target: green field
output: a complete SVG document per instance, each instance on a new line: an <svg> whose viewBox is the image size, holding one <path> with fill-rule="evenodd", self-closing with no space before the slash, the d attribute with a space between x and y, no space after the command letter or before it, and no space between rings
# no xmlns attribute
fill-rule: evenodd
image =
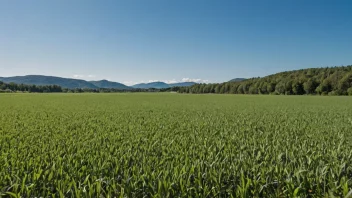
<svg viewBox="0 0 352 198"><path fill-rule="evenodd" d="M148 94L0 94L0 196L47 197L217 197L345 197L352 188L352 98L346 97L285 96L215 95Z"/></svg>

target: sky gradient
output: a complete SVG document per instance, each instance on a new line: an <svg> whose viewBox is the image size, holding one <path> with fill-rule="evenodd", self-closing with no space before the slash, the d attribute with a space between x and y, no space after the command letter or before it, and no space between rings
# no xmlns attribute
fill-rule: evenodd
<svg viewBox="0 0 352 198"><path fill-rule="evenodd" d="M219 82L227 81L233 78L265 76L277 72L304 68L347 65L352 64L352 0L241 0L127 0L123 1L115 0L32 0L0 0L0 76L9 76L37 74L94 80L106 79L124 83L128 85L142 82L157 81L175 82L180 81Z"/></svg>

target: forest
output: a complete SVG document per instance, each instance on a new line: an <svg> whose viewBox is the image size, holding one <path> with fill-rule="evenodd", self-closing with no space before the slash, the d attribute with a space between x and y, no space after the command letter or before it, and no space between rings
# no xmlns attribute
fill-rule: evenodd
<svg viewBox="0 0 352 198"><path fill-rule="evenodd" d="M253 78L238 82L227 82L216 84L198 84L188 87L180 87L171 89L172 91L176 91L182 93L191 93L200 94L205 93L228 94L262 94L285 95L352 95L352 65L347 66L318 68L312 68L283 72L260 78Z"/></svg>

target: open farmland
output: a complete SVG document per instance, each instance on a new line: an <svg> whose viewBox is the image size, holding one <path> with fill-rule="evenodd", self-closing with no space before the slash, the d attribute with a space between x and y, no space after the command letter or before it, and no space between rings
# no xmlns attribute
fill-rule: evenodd
<svg viewBox="0 0 352 198"><path fill-rule="evenodd" d="M351 191L352 183L352 98L346 97L209 95L148 94L0 94L0 195L30 197L36 196L47 197L219 197L333 197L344 197Z"/></svg>

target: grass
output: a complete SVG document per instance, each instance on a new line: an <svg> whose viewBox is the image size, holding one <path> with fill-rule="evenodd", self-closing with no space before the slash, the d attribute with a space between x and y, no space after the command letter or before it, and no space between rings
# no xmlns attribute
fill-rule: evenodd
<svg viewBox="0 0 352 198"><path fill-rule="evenodd" d="M25 197L199 197L344 197L351 191L352 181L352 99L347 97L270 96L234 95L193 95L171 94L137 94L0 94L0 196Z"/></svg>

